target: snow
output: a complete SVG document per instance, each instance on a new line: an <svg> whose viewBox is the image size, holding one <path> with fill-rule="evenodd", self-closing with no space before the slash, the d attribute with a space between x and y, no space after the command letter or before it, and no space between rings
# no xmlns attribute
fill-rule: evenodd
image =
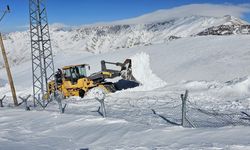
<svg viewBox="0 0 250 150"><path fill-rule="evenodd" d="M161 79L170 84L191 80L200 81L200 80L213 81L213 80L223 82L229 81L235 78L248 76L249 72L248 65L250 60L249 55L250 46L246 44L250 40L250 36L246 35L237 35L233 36L214 36L198 37L184 38L165 44L159 44L138 48L124 49L117 51L108 52L103 54L92 54L84 52L75 52L73 51L69 53L64 52L60 54L56 54L55 61L55 67L59 68L63 66L71 64L88 63L91 67L90 74L101 70L100 61L103 60L117 62L122 62L127 58L132 58L136 53L144 52L150 56L150 67L153 73L157 75ZM31 84L31 80L25 81L31 78L30 62L27 62L12 68L14 79L19 84L16 86L23 86L20 88L29 88ZM6 74L4 69L1 69L1 78L7 80Z"/></svg>
<svg viewBox="0 0 250 150"><path fill-rule="evenodd" d="M142 23L164 19L168 22L165 26L158 22L150 24L117 25L113 23L104 26L72 27L56 24L51 27L52 44L54 52L55 68L73 64L88 63L91 67L87 75L101 70L100 61L122 62L128 58L132 59L132 71L135 78L143 84L133 89L124 90L105 95L105 105L107 112L107 118L103 118L96 112L101 103L89 96L83 98L73 97L63 100L62 104L67 104L64 115L59 113L58 105L54 100L45 109L30 107L32 111L25 111L23 105L14 108L9 86L4 68L0 69L0 98L6 94L6 98L3 102L5 107L0 108L0 149L79 149L83 148L96 149L113 149L126 150L143 149L147 150L156 149L250 149L250 121L241 119L247 116L240 112L250 113L250 44L250 35L212 36L191 36L199 31L213 25L234 23L239 24L245 24L242 20L229 16L223 16L227 14L238 17L244 12L248 11L247 6L217 5L203 4L205 5L190 5L168 10L163 10L134 19L125 21L125 23ZM11 64L11 68L18 96L24 97L32 93L32 81L28 31L7 34L4 38ZM181 121L181 102L180 95L189 90L187 105L187 116L197 128L186 128L169 123L152 112L154 111L178 125ZM167 40L170 34L183 37L174 41ZM203 16L194 15L190 9L199 10ZM192 16L176 16L178 11L185 13ZM167 19L172 15L177 18L171 21ZM27 105L32 106L33 102L30 98ZM153 29L148 31L153 25Z"/></svg>
<svg viewBox="0 0 250 150"><path fill-rule="evenodd" d="M149 90L153 90L153 89L162 87L166 85L166 82L162 80L153 73L150 67L150 59L148 54L142 52L137 54L133 56L132 55L131 61L132 59L132 68L133 72L132 72L134 77L135 77L137 81L139 81L142 86L132 89L133 90L144 90L148 91Z"/></svg>
<svg viewBox="0 0 250 150"><path fill-rule="evenodd" d="M5 112L5 114L0 113L1 129L7 129L5 130L1 130L0 149L24 149L28 150L35 149L39 150L42 149L78 149L82 148L97 149L124 149L128 150L137 149L145 149L147 150L156 148L159 149L235 149L233 148L245 149L249 149L249 144L246 139L249 137L249 132L244 132L250 129L247 127L228 127L216 129L185 129L181 127L165 127L157 129L151 129L146 126L131 123L121 120L105 119L88 116L78 115L68 115L70 114L61 115L54 113L43 111L25 112L21 110L10 109L8 110L0 110ZM11 121L16 122L11 125L5 122L9 122ZM6 130L10 128L13 130ZM14 138L13 135L17 135Z"/></svg>
<svg viewBox="0 0 250 150"><path fill-rule="evenodd" d="M236 124L240 121L235 115L230 121L222 117L219 121L213 117L208 120L207 116L195 111L195 107L208 111L215 111L219 113L226 113L240 115L241 110L249 113L250 105L248 66L250 62L248 55L250 48L246 43L250 40L250 36L237 35L233 36L213 36L184 38L164 44L160 44L137 48L132 48L100 54L92 54L84 52L57 53L55 59L56 67L70 64L89 63L91 67L89 74L100 70L100 60L121 62L127 58L132 58L133 74L139 81L143 83L140 87L107 95L105 102L108 118L104 119L95 112L100 105L98 101L86 97L82 99L75 97L62 102L68 104L64 115L59 114L56 102L52 102L45 110L32 108L31 112L25 112L23 108L1 108L0 127L0 149L78 149L82 148L99 149L213 149L248 149L250 145L248 138L250 134L249 126L246 126L248 122ZM183 128L169 124L152 113L151 108L173 121L180 122L180 106L180 96L187 88L190 92L190 113L195 113L189 117L196 123L203 122L195 129ZM14 79L17 90L18 96L25 96L32 93L31 82L31 66L29 61L16 66L12 67ZM0 87L0 96L6 94L5 106L12 105L11 94L7 83L4 87ZM0 69L1 79L7 80L4 69ZM30 99L29 104L33 104Z"/></svg>

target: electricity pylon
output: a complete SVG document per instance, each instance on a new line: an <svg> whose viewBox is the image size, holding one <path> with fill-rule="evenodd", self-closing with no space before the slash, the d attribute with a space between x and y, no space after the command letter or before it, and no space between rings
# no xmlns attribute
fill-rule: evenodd
<svg viewBox="0 0 250 150"><path fill-rule="evenodd" d="M44 107L45 105L45 101L44 96L48 91L48 82L50 79L51 81L54 76L54 66L53 59L49 29L47 17L46 7L45 4L45 0L29 0L30 27L31 46L32 60L32 66L33 88L33 94L34 106L37 102L38 103Z"/></svg>

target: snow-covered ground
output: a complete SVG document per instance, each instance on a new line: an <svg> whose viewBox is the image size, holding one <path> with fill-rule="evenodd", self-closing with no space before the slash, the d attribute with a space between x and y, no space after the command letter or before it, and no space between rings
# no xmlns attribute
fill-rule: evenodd
<svg viewBox="0 0 250 150"><path fill-rule="evenodd" d="M73 149L88 148L97 150L102 149L136 150L167 149L194 149L209 149L213 150L222 149L236 150L241 149L249 149L249 127L243 127L239 126L233 127L213 128L191 129L187 129L180 127L163 127L153 128L147 125L136 124L120 119L114 119L110 118L104 119L100 117L89 116L84 114L78 115L67 114L61 115L55 112L39 111L26 112L22 110L10 109L3 110L2 108L0 116L1 128L0 149L20 149L31 150L35 149L39 150L46 149L51 150L58 149Z"/></svg>
<svg viewBox="0 0 250 150"><path fill-rule="evenodd" d="M250 133L249 121L240 119L245 116L240 111L250 113L250 97L249 90L250 82L248 65L250 65L250 45L247 44L250 39L249 35L236 35L234 36L213 36L185 38L167 43L138 48L123 49L118 51L101 54L92 54L84 52L57 53L55 59L56 67L70 64L87 63L91 65L90 73L100 71L100 60L115 61L122 61L126 58L132 58L134 75L140 82L144 83L143 86L107 95L105 102L107 109L107 119L102 118L96 111L100 105L96 100L85 98L81 99L76 97L66 100L62 103L67 103L65 114L59 114L57 103L53 102L44 110L31 108L32 112L25 112L22 106L18 108L1 108L0 141L0 149L78 149L82 148L99 149L250 149L249 139ZM31 86L31 63L27 62L12 68L18 95L24 96L32 93ZM157 113L178 124L180 123L181 114L180 107L181 102L180 96L186 89L190 90L188 104L188 117L199 128L188 128L172 125L153 113L152 108ZM4 106L12 106L11 95L7 84L0 88L0 96L7 95ZM0 71L2 79L7 80L4 69ZM33 104L30 99L29 104Z"/></svg>

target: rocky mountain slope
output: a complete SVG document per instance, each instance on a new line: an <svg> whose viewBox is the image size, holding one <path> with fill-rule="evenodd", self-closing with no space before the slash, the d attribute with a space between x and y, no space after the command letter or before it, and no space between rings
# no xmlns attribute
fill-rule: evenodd
<svg viewBox="0 0 250 150"><path fill-rule="evenodd" d="M207 35L224 35L241 34L250 34L250 25L245 22L243 22L231 16L227 16L228 20L229 21L221 25L217 26L215 26L208 28L205 30L197 34L198 35L202 36Z"/></svg>

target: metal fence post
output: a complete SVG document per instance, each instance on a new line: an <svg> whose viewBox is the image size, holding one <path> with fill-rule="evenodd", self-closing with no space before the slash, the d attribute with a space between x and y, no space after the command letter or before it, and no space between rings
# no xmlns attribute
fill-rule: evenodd
<svg viewBox="0 0 250 150"><path fill-rule="evenodd" d="M184 128L186 125L186 102L188 95L188 89L187 91L186 89L185 94L181 94L182 106L182 122L181 124Z"/></svg>
<svg viewBox="0 0 250 150"><path fill-rule="evenodd" d="M18 97L23 101L18 105L22 105L20 104L25 103L25 110L28 111L30 110L30 107L29 107L27 102L31 95L29 95L25 98L24 98L20 96Z"/></svg>
<svg viewBox="0 0 250 150"><path fill-rule="evenodd" d="M105 118L106 116L106 110L105 106L104 99L100 99L96 98L96 99L101 105L97 111L97 112ZM100 111L101 109L101 113Z"/></svg>
<svg viewBox="0 0 250 150"><path fill-rule="evenodd" d="M104 101L106 97L106 94L102 91L96 91L95 96L95 98L101 105L98 110L97 112L105 118L106 116L106 110ZM102 112L100 112L101 109Z"/></svg>
<svg viewBox="0 0 250 150"><path fill-rule="evenodd" d="M63 113L62 103L60 98L56 98L57 102L58 102L59 108L60 113Z"/></svg>
<svg viewBox="0 0 250 150"><path fill-rule="evenodd" d="M100 101L103 114L104 119L106 116L106 110L104 102L104 99L103 99Z"/></svg>
<svg viewBox="0 0 250 150"><path fill-rule="evenodd" d="M4 107L3 104L3 100L5 99L6 95L4 95L3 98L0 99L0 107Z"/></svg>
<svg viewBox="0 0 250 150"><path fill-rule="evenodd" d="M57 90L54 94L54 97L56 101L57 101L59 106L59 110L61 114L65 112L65 109L67 105L66 103L63 107L62 104L62 98L63 100L61 93L60 94Z"/></svg>

